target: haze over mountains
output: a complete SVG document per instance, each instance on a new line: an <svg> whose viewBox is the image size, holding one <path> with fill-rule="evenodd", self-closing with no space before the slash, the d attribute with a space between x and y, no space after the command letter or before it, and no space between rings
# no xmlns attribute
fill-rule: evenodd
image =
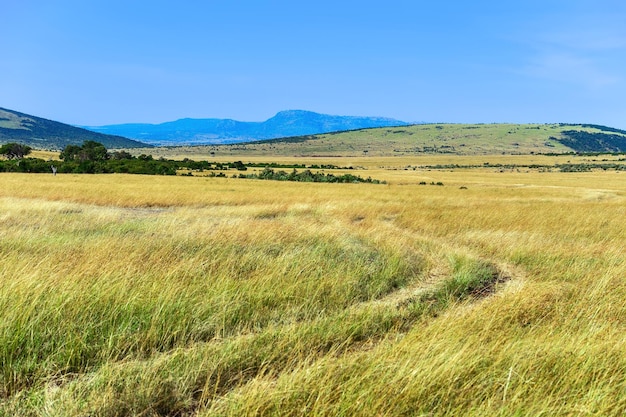
<svg viewBox="0 0 626 417"><path fill-rule="evenodd" d="M154 145L178 145L221 144L236 143L296 136L378 127L405 126L409 123L389 118L373 117L335 116L300 110L280 111L273 117L263 122L245 122L229 119L195 119L187 118L160 124L145 124L139 123L99 126L82 126L97 133L123 136Z"/></svg>

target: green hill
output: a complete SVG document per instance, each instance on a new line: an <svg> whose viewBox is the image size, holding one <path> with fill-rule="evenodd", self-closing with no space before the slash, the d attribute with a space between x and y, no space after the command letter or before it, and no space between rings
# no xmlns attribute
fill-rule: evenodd
<svg viewBox="0 0 626 417"><path fill-rule="evenodd" d="M301 136L253 142L245 144L227 145L209 147L212 152L236 150L238 154L271 154L295 156L352 156L357 155L402 156L429 154L456 154L460 155L501 154L538 154L555 153L626 152L626 131L597 125L581 124L423 124L399 127L366 129L326 134Z"/></svg>
<svg viewBox="0 0 626 417"><path fill-rule="evenodd" d="M102 143L108 148L133 148L151 146L140 142L119 136L101 134L61 123L7 109L0 108L0 143L16 142L28 145L34 148L59 150L70 144L81 145L86 139Z"/></svg>

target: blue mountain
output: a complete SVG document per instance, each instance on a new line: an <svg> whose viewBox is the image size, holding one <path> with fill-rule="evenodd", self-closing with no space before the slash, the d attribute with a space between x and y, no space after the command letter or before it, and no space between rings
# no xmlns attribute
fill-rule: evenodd
<svg viewBox="0 0 626 417"><path fill-rule="evenodd" d="M193 119L187 118L159 124L124 124L100 126L83 126L83 128L99 133L122 136L154 145L211 144L235 143L295 136L308 135L367 128L409 125L408 123L389 118L373 117L335 116L300 110L280 111L273 117L263 122L245 122L228 119Z"/></svg>

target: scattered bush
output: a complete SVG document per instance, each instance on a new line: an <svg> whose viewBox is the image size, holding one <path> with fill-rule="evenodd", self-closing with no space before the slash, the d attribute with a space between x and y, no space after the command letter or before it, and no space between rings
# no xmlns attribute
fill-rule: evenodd
<svg viewBox="0 0 626 417"><path fill-rule="evenodd" d="M368 183L377 184L386 183L369 177L364 179L364 178L350 174L336 175L329 173L317 172L313 172L309 169L299 172L294 168L292 172L288 173L284 171L275 171L270 168L266 168L258 174L250 174L245 176L245 178L284 181L309 182L342 183Z"/></svg>

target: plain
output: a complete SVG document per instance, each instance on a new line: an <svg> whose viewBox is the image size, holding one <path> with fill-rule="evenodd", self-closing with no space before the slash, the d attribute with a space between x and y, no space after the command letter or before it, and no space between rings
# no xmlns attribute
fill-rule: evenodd
<svg viewBox="0 0 626 417"><path fill-rule="evenodd" d="M290 183L230 178L91 175L2 174L0 192L0 416L35 416L391 415L501 415L576 415L621 416L626 412L626 230L626 174L618 171L571 173L508 169L426 169L424 160L361 160L350 171L387 181L387 185ZM331 161L345 167L355 159Z"/></svg>

